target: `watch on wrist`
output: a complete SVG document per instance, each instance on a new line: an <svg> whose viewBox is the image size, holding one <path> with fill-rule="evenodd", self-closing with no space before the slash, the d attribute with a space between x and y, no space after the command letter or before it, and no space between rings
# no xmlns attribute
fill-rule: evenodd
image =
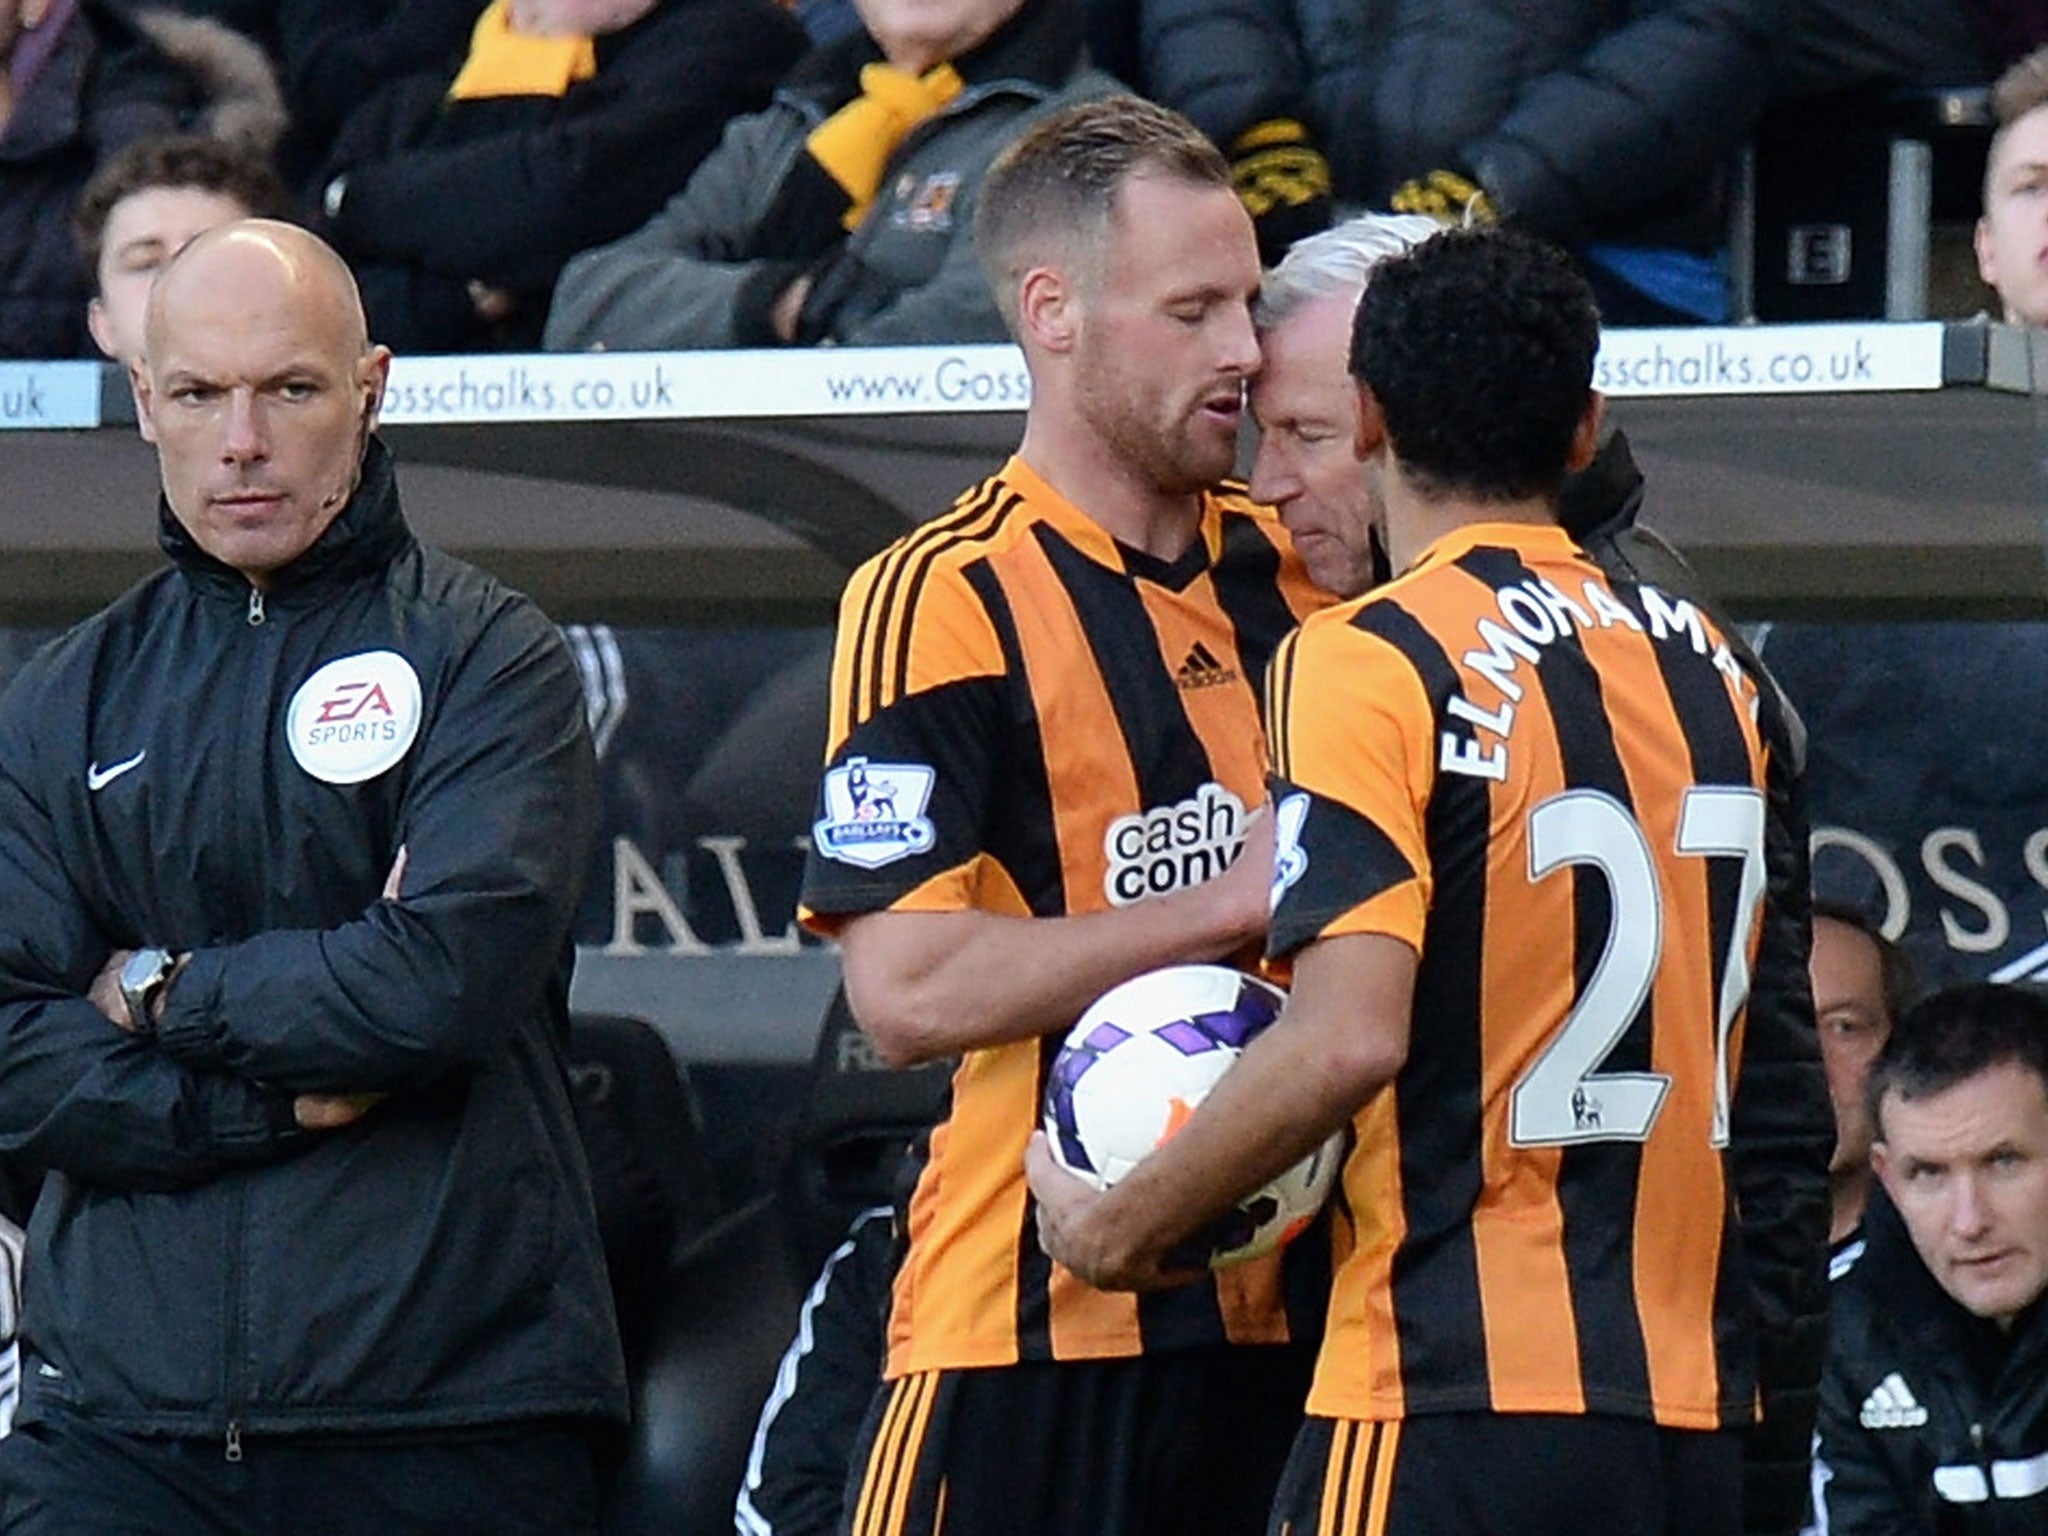
<svg viewBox="0 0 2048 1536"><path fill-rule="evenodd" d="M161 947L151 946L136 950L124 964L119 974L119 988L128 1011L131 1030L135 1033L145 1035L155 1032L155 1018L152 1006L176 969L177 962L172 953Z"/></svg>

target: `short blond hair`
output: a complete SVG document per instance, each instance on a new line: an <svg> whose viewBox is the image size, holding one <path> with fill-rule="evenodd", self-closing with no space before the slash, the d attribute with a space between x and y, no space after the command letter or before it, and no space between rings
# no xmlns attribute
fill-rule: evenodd
<svg viewBox="0 0 2048 1536"><path fill-rule="evenodd" d="M1996 126L2003 129L2035 109L2048 104L2048 47L2043 47L2025 56L2007 68L1993 85L1990 97L1991 112Z"/></svg>
<svg viewBox="0 0 2048 1536"><path fill-rule="evenodd" d="M2035 50L2008 67L1991 87L1990 104L1995 130L1986 152L1982 197L1988 205L1992 190L1992 177L1999 155L2012 127L2022 119L2048 105L2048 46Z"/></svg>
<svg viewBox="0 0 2048 1536"><path fill-rule="evenodd" d="M1231 190L1229 166L1216 146L1181 114L1133 95L1115 94L1079 103L1046 116L1002 150L986 175L979 197L973 230L976 252L995 301L1014 334L1017 327L1017 288L1024 274L1051 247L1070 258L1098 245L1123 183L1142 174Z"/></svg>

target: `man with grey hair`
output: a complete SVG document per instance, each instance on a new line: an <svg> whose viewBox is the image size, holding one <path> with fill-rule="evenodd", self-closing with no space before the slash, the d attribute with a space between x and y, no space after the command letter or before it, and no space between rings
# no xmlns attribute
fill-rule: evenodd
<svg viewBox="0 0 2048 1536"><path fill-rule="evenodd" d="M1264 280L1254 314L1264 361L1248 390L1248 403L1260 433L1249 489L1254 499L1275 509L1315 583L1340 597L1356 597L1373 584L1384 558L1377 549L1369 487L1353 448L1359 400L1347 366L1351 319L1373 268L1379 261L1407 250L1443 228L1436 220L1422 215L1366 214L1296 243Z"/></svg>
<svg viewBox="0 0 2048 1536"><path fill-rule="evenodd" d="M1429 216L1367 213L1298 243L1266 276L1252 314L1262 347L1262 369L1248 384L1248 408L1261 431L1248 487L1255 501L1274 507L1315 583L1339 597L1353 597L1390 575L1374 526L1370 482L1351 448L1358 401L1346 359L1352 317L1373 267L1443 231L1443 225ZM1700 601L1697 576L1659 534L1637 524L1644 483L1624 431L1609 423L1593 463L1568 477L1562 491L1561 524L1613 575L1656 582Z"/></svg>

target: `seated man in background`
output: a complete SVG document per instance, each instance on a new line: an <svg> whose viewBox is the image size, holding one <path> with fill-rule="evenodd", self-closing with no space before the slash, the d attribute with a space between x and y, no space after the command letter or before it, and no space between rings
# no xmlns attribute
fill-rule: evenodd
<svg viewBox="0 0 2048 1536"><path fill-rule="evenodd" d="M141 358L147 300L156 273L197 234L244 217L282 217L290 199L281 181L265 159L226 142L201 135L169 135L132 144L104 163L82 190L73 221L73 232L84 267L94 275L95 292L87 308L87 325L96 344L108 358L127 364Z"/></svg>
<svg viewBox="0 0 2048 1536"><path fill-rule="evenodd" d="M1872 1179L1870 1159L1874 1130L1866 1096L1869 1070L1912 999L1914 986L1911 964L1902 948L1885 937L1868 915L1856 905L1817 899L1813 913L1810 970L1822 1058L1838 1134L1829 1169L1831 1214L1830 1243L1836 1277L1853 1262Z"/></svg>
<svg viewBox="0 0 2048 1536"><path fill-rule="evenodd" d="M440 73L444 81L461 61L478 18L489 0L212 0L219 5L255 6L270 12L270 37L292 109L292 124L280 157L290 184L300 186L324 162L344 123L360 105L393 80L418 73ZM244 29L262 37L260 29L244 24Z"/></svg>
<svg viewBox="0 0 2048 1536"><path fill-rule="evenodd" d="M1980 276L1999 295L2006 323L2033 325L2048 324L2048 209L2048 48L2032 53L2008 69L1992 88L1992 109L1997 128L1987 152L1983 189L1983 212L1974 234Z"/></svg>
<svg viewBox="0 0 2048 1536"><path fill-rule="evenodd" d="M803 47L803 30L774 0L497 0L481 14L460 70L416 73L393 79L346 118L309 189L313 221L357 273L373 336L402 353L530 348L538 344L549 292L570 256L633 230L683 185L733 115L757 109Z"/></svg>
<svg viewBox="0 0 2048 1536"><path fill-rule="evenodd" d="M1077 0L855 0L865 30L813 51L783 84L772 107L737 123L683 191L642 230L569 263L556 290L544 342L550 350L707 348L833 343L1000 342L1008 335L976 260L970 233L979 189L990 161L1033 119L1054 108L1115 87L1084 64L1085 18Z"/></svg>
<svg viewBox="0 0 2048 1536"><path fill-rule="evenodd" d="M1989 1536L2048 1528L2048 1202L2048 1000L2023 987L1976 983L1945 990L1919 1004L1900 1021L1871 1073L1868 1093L1877 1134L1871 1157L1879 1183L1865 1219L1865 1255L1835 1286L1830 1351L1822 1388L1814 1483L1819 1529L1851 1536L1938 1531L1953 1536Z"/></svg>

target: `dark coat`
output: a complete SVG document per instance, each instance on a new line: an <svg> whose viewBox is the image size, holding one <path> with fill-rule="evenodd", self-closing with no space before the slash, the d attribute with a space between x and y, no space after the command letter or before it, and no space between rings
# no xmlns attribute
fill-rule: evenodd
<svg viewBox="0 0 2048 1536"><path fill-rule="evenodd" d="M1740 1085L1732 1111L1730 1157L1743 1254L1753 1298L1761 1422L1746 1436L1744 1460L1745 1530L1754 1536L1794 1530L1805 1507L1809 1451L1828 1326L1826 1167L1835 1136L1818 1051L1808 967L1811 923L1806 727L1775 677L1705 593L1691 567L1654 530L1637 524L1645 487L1624 434L1617 428L1590 465L1566 483L1562 521L1608 575L1651 584L1694 602L1710 613L1761 696L1759 726L1768 749L1765 839L1766 900L1752 977Z"/></svg>
<svg viewBox="0 0 2048 1536"><path fill-rule="evenodd" d="M1953 87L1988 82L2002 66L1989 51L1963 0L1803 0L1773 95L1797 97L1875 87Z"/></svg>
<svg viewBox="0 0 2048 1536"><path fill-rule="evenodd" d="M293 114L288 170L295 182L324 163L344 122L371 97L393 81L415 73L438 74L445 82L460 66L474 26L487 0L244 0L273 10L283 75Z"/></svg>
<svg viewBox="0 0 2048 1536"><path fill-rule="evenodd" d="M138 138L192 127L208 104L205 89L194 76L160 52L113 5L87 0L66 25L0 134L0 357L33 358L96 356L84 318L94 285L76 251L70 218L80 190L103 159Z"/></svg>
<svg viewBox="0 0 2048 1536"><path fill-rule="evenodd" d="M54 1169L31 1222L24 1332L24 1419L63 1407L119 1432L187 1435L389 1431L624 1412L623 1366L565 1069L571 919L594 818L593 766L577 674L558 633L531 604L475 569L417 544L402 519L387 455L373 444L362 486L313 549L276 575L265 595L196 547L166 509L162 539L174 563L39 653L0 697L0 1150ZM84 995L112 949L154 944L190 953L152 1039L118 1032ZM343 1090L389 1095L354 1126L317 1136L295 1128L292 1095ZM381 899L399 848L408 850L400 900Z"/></svg>
<svg viewBox="0 0 2048 1536"><path fill-rule="evenodd" d="M1150 94L1185 112L1222 145L1268 117L1302 118L1329 158L1339 201L1381 207L1404 181L1444 167L1475 175L1507 214L1537 233L1566 243L1602 237L1709 248L1725 235L1716 178L1757 121L1790 18L1791 0L1146 0L1142 36Z"/></svg>
<svg viewBox="0 0 2048 1536"><path fill-rule="evenodd" d="M683 185L731 117L760 107L805 46L802 28L772 0L666 0L632 27L597 39L598 72L561 96L448 101L446 71L395 78L350 116L309 190L316 214L322 189L339 173L348 177L340 217L319 226L358 272L374 338L401 351L452 352L536 346L555 279L570 256L636 229ZM479 318L467 292L471 279L513 295L519 307L498 326Z"/></svg>

